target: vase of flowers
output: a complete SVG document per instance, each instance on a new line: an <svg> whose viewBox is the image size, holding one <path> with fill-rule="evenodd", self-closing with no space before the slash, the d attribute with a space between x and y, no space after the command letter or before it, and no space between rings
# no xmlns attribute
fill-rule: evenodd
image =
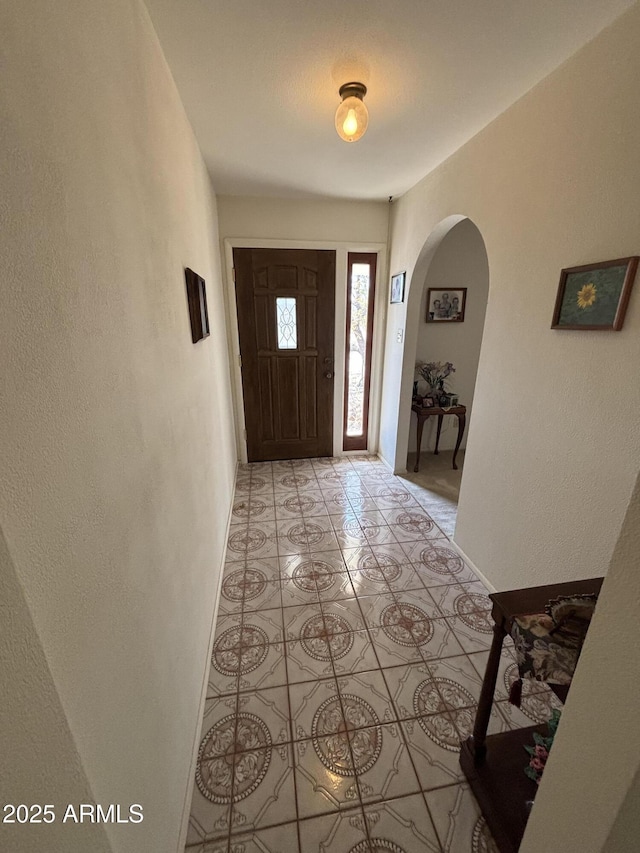
<svg viewBox="0 0 640 853"><path fill-rule="evenodd" d="M449 389L445 387L446 380L456 370L451 362L426 362L418 361L415 366L416 374L428 384L428 390L426 396L431 398L437 402Z"/></svg>

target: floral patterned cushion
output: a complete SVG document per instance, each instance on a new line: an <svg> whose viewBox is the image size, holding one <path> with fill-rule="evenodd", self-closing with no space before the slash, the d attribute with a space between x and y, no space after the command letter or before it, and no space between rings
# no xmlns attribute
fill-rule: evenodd
<svg viewBox="0 0 640 853"><path fill-rule="evenodd" d="M552 684L569 685L572 679L596 602L596 596L573 596L550 602L545 613L525 614L514 617L511 635L514 641L520 679L527 678ZM517 680L512 687L511 700L513 704L519 705L522 682Z"/></svg>

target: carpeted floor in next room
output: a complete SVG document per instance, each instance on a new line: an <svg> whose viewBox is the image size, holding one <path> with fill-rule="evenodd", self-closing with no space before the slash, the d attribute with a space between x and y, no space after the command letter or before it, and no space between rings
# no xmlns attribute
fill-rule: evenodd
<svg viewBox="0 0 640 853"><path fill-rule="evenodd" d="M315 853L427 853L494 853L496 848L458 766L459 744L472 728L492 631L486 592L429 512L433 495L411 479L394 477L374 456L251 464L239 471L215 638L187 842L188 853ZM517 669L510 650L505 648L490 732L542 722L551 715L552 693L543 685L527 688L520 711L507 703L508 687Z"/></svg>
<svg viewBox="0 0 640 853"><path fill-rule="evenodd" d="M414 472L415 460L415 453L408 454L407 473L400 476L404 486L411 489L412 486L421 487L421 505L446 535L452 538L455 528L458 504L464 461L465 450L461 449L457 456L458 469L453 471L452 464L453 451L444 449L437 456L432 453L422 452L420 459L419 473Z"/></svg>

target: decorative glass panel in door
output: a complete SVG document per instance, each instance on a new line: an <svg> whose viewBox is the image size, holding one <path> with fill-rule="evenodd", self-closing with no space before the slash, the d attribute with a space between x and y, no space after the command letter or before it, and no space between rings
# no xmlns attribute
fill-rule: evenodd
<svg viewBox="0 0 640 853"><path fill-rule="evenodd" d="M296 301L296 297L276 297L276 315L278 342L278 349L297 349L297 322Z"/></svg>

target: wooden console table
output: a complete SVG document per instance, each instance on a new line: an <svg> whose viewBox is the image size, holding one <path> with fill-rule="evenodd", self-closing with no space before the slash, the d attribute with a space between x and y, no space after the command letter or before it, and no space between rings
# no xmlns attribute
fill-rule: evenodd
<svg viewBox="0 0 640 853"><path fill-rule="evenodd" d="M439 442L444 415L455 415L458 419L458 434L453 456L453 469L457 471L456 457L460 446L464 431L466 422L466 407L462 405L447 408L435 407L424 407L419 403L414 401L412 405L412 411L416 413L417 419L417 457L414 472L419 472L419 465L421 448L422 436L424 424L429 417L434 416L438 417L436 440L434 455L438 455Z"/></svg>
<svg viewBox="0 0 640 853"><path fill-rule="evenodd" d="M563 596L582 594L599 594L603 578L579 581L491 594L493 604L492 615L494 622L493 639L480 696L473 733L462 745L460 763L501 853L517 853L528 820L529 810L527 803L535 798L537 785L523 773L528 758L523 746L533 744L533 733L537 731L545 737L548 733L546 724L493 735L486 737L500 662L504 637L510 632L514 617L521 614L542 613L550 600ZM549 685L564 702L569 687L560 685Z"/></svg>

